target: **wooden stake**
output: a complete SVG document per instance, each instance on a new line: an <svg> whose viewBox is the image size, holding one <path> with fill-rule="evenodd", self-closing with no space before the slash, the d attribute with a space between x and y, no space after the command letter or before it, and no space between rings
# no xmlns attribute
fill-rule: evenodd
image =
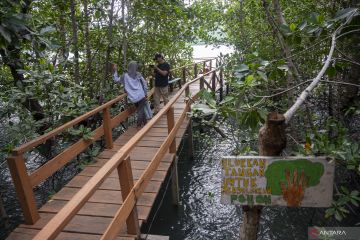
<svg viewBox="0 0 360 240"><path fill-rule="evenodd" d="M278 156L286 146L286 139L285 128L286 128L284 115L276 113L270 113L267 118L265 126L260 129L259 134L259 152L260 156ZM240 232L240 240L256 240L259 227L259 224L261 213L262 206L255 206L251 207L247 206L243 206L244 217Z"/></svg>
<svg viewBox="0 0 360 240"><path fill-rule="evenodd" d="M211 77L211 81L212 85L211 88L214 93L216 90L216 72L214 72Z"/></svg>
<svg viewBox="0 0 360 240"><path fill-rule="evenodd" d="M182 70L182 79L184 85L186 82L186 67L183 67Z"/></svg>
<svg viewBox="0 0 360 240"><path fill-rule="evenodd" d="M171 186L172 194L172 202L174 206L178 206L179 204L179 191L178 174L178 170L177 166L178 162L178 156L175 156L173 163L172 170Z"/></svg>
<svg viewBox="0 0 360 240"><path fill-rule="evenodd" d="M196 78L198 74L197 68L197 64L195 62L194 67L194 78Z"/></svg>
<svg viewBox="0 0 360 240"><path fill-rule="evenodd" d="M205 81L204 77L201 77L200 80L200 90L204 89L204 83L205 85L204 81Z"/></svg>
<svg viewBox="0 0 360 240"><path fill-rule="evenodd" d="M221 76L219 76L220 80L220 101L224 100L223 99L223 87L224 83L223 79L224 81L223 76L223 70L221 67L219 75Z"/></svg>
<svg viewBox="0 0 360 240"><path fill-rule="evenodd" d="M120 183L122 198L124 200L126 199L130 192L134 184L133 176L132 173L130 157L128 156L124 161L119 164L118 168L118 172ZM140 230L138 216L136 205L135 205L132 211L126 220L128 233L131 234L138 236L139 239L140 235Z"/></svg>

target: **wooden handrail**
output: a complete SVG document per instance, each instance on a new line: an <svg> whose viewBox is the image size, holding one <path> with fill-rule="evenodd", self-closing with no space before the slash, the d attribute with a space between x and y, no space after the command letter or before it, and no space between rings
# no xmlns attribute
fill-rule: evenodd
<svg viewBox="0 0 360 240"><path fill-rule="evenodd" d="M196 62L195 62L182 66L172 69L170 70L173 71L178 70L183 68L184 67L193 66L195 64L199 64L210 61L217 59L215 58L208 58L210 59L206 59L202 61Z"/></svg>
<svg viewBox="0 0 360 240"><path fill-rule="evenodd" d="M14 155L18 155L22 154L43 143L47 140L57 135L67 129L77 124L98 113L102 111L106 108L110 107L114 104L124 99L127 95L126 93L125 93L121 95L96 108L74 119L55 129L30 141L19 146L15 148L12 152Z"/></svg>
<svg viewBox="0 0 360 240"><path fill-rule="evenodd" d="M174 141L176 137L177 132L185 119L188 110L190 106L190 102L188 102L181 115L176 123L154 156L145 170L132 189L120 208L115 215L112 221L106 230L104 234L101 239L105 240L110 239L114 239L125 223L124 219L128 216L129 209L128 208L132 209L137 202L132 199L138 199L144 191L161 161ZM172 108L167 111L169 112Z"/></svg>
<svg viewBox="0 0 360 240"><path fill-rule="evenodd" d="M203 74L202 74L191 81L187 82L153 118L140 130L103 165L73 197L44 227L34 238L38 240L49 239L54 239L71 220L93 194L96 190L103 182L118 166L129 154L131 150L135 147L136 143L140 141L145 135L154 125L172 106L175 103L185 90L188 87L193 83L206 76L220 69L218 68ZM132 192L128 196L121 207L126 209L126 214L119 217L121 221L119 222L124 222L131 212L135 203L135 199L139 196ZM135 192L141 192L142 187L141 184L144 181L138 181L136 185L134 186ZM176 124L170 134L174 135L176 131ZM163 144L170 142L169 135L167 139ZM145 171L142 176L146 177L149 173ZM152 164L151 162L147 170Z"/></svg>

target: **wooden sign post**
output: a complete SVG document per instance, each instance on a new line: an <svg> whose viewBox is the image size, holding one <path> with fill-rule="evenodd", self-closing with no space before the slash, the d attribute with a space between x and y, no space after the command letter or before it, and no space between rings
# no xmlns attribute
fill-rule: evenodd
<svg viewBox="0 0 360 240"><path fill-rule="evenodd" d="M274 157L252 156L236 156L232 157L224 157L222 160L222 189L221 202L225 204L245 205L250 207L255 205L274 206L301 207L329 207L332 203L334 171L334 163L329 163L326 158L296 157Z"/></svg>

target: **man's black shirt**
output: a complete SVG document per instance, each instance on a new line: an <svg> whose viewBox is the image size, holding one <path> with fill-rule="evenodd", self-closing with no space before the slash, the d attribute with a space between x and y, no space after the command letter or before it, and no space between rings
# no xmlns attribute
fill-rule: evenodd
<svg viewBox="0 0 360 240"><path fill-rule="evenodd" d="M166 71L169 73L165 76L161 75L156 69L155 72L155 87L165 87L169 85L169 77L170 65L166 62L165 62L161 64L158 64L158 68L162 70L162 71Z"/></svg>

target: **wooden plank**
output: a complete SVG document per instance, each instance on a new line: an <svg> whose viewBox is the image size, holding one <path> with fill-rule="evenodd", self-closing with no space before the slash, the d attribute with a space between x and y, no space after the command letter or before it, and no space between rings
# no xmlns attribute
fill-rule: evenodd
<svg viewBox="0 0 360 240"><path fill-rule="evenodd" d="M92 176L102 168L98 167L89 167L91 166L87 167L77 175L80 176L87 176L91 177ZM161 181L161 182L165 179L166 173L165 171L157 171L154 175L152 179L152 180L157 181ZM134 169L132 170L134 178L135 179L139 179L143 171L144 170ZM118 178L118 176L116 170L109 175L109 178Z"/></svg>
<svg viewBox="0 0 360 240"><path fill-rule="evenodd" d="M12 233L11 233L7 239L8 240L31 240L39 231L40 230L17 227ZM98 240L101 236L102 235L89 234L71 233L65 232L61 232L57 238L55 239L60 240L75 240L73 239L80 240ZM127 234L124 234L127 236L121 236L114 239L119 240L135 240L136 238L135 236L131 236Z"/></svg>
<svg viewBox="0 0 360 240"><path fill-rule="evenodd" d="M57 135L67 129L70 128L75 125L98 113L104 109L104 108L109 107L125 98L128 94L122 94L116 98L90 111L59 127L35 139L16 148L13 151L14 154L19 155L35 147L49 139Z"/></svg>
<svg viewBox="0 0 360 240"><path fill-rule="evenodd" d="M77 175L79 176L76 176L65 186L70 187L77 188L81 188L88 182L91 177L87 176L83 176ZM101 186L100 184L99 190L120 190L120 185L117 180L116 178L107 178ZM153 185L149 185L148 192L153 192L157 190L157 189L161 184L161 182L159 181L150 181L154 184Z"/></svg>
<svg viewBox="0 0 360 240"><path fill-rule="evenodd" d="M121 204L97 203L87 202L81 210L79 211L78 215L88 216L109 217L114 217L116 212L121 206ZM42 207L39 211L39 212L44 213L57 213L63 207L64 207L67 202L68 201L62 200L51 200ZM136 207L139 214L139 219L142 220L146 220L148 217L151 210L151 206L142 206L140 205Z"/></svg>
<svg viewBox="0 0 360 240"><path fill-rule="evenodd" d="M100 238L103 240L112 239L116 237L122 230L124 226L124 224L127 218L130 214L134 206L135 206L136 198L134 191L131 191L128 195L120 209L116 212L115 216L110 223L106 229L102 237Z"/></svg>
<svg viewBox="0 0 360 240"><path fill-rule="evenodd" d="M123 200L122 199L121 192L117 190L97 190L94 194L89 200L88 202L91 203L97 203L118 204L122 204ZM137 206L144 206L151 207L154 202L156 195L159 191L153 192L147 192L148 187L138 200L137 202ZM66 187L62 189L54 196L53 196L52 200L60 200L69 201L75 195L78 190L77 188L66 188ZM157 188L157 190L160 190L160 184ZM149 185L153 183L151 181Z"/></svg>
<svg viewBox="0 0 360 240"><path fill-rule="evenodd" d="M80 233L91 234L99 234L97 235L103 234L106 228L110 223L112 218L104 217L87 216L75 215L74 217L64 229L64 232ZM42 230L46 224L54 218L55 214L49 213L40 213L41 217L37 223L33 225L25 225L21 224L20 227L25 228ZM119 233L122 234L126 233L126 228L122 226ZM37 234L34 238L35 239L39 237ZM143 222L140 220L141 224Z"/></svg>
<svg viewBox="0 0 360 240"><path fill-rule="evenodd" d="M141 160L131 160L132 166L133 169L144 170L149 163L149 161ZM98 160L94 163L87 166L94 167L100 167L104 165L108 160L109 159L96 159ZM165 171L167 171L170 166L170 163L168 162L161 162L158 168L158 170Z"/></svg>

